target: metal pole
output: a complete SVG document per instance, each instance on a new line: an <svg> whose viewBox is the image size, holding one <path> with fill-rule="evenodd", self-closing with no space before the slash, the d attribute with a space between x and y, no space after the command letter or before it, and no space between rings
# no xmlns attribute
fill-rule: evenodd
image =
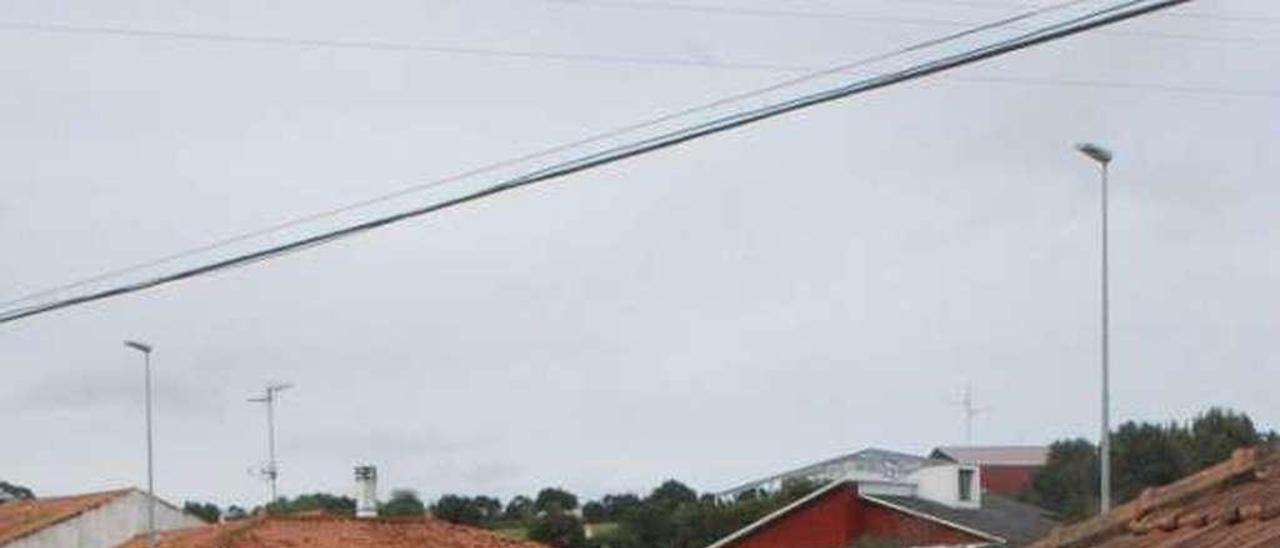
<svg viewBox="0 0 1280 548"><path fill-rule="evenodd" d="M146 434L147 450L148 526L148 544L150 548L156 548L157 542L155 523L155 506L154 483L153 454L151 377L150 354L148 350L144 353L145 371L145 388L146 392L145 399L147 436Z"/></svg>
<svg viewBox="0 0 1280 548"><path fill-rule="evenodd" d="M1109 162L1101 162L1101 175L1102 196L1101 205L1101 309L1101 356L1102 378L1101 389L1100 488L1100 511L1104 514L1111 509L1111 459L1109 421L1109 323L1108 212L1108 190Z"/></svg>
<svg viewBox="0 0 1280 548"><path fill-rule="evenodd" d="M269 460L268 463L268 477L270 482L271 494L271 502L275 502L278 498L277 489L277 466L275 452L274 425L274 402L275 390L268 386L266 396L268 431Z"/></svg>

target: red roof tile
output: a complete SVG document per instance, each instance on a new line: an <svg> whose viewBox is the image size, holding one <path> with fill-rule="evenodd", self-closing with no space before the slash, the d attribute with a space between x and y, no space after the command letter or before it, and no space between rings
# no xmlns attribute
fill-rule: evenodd
<svg viewBox="0 0 1280 548"><path fill-rule="evenodd" d="M276 548L306 546L312 548L399 548L420 547L443 548L547 548L542 544L508 538L482 529L452 524L434 519L359 519L320 515L255 518L221 524L164 532L159 535L159 548ZM133 539L120 548L146 548L146 539L144 535Z"/></svg>
<svg viewBox="0 0 1280 548"><path fill-rule="evenodd" d="M110 491L71 496L12 501L0 504L0 546L70 519L102 505L131 491L130 489Z"/></svg>
<svg viewBox="0 0 1280 548"><path fill-rule="evenodd" d="M1280 546L1280 451L1272 446L1238 450L1231 459L1169 485L1147 490L1135 500L1115 508L1109 513L1078 524L1057 529L1032 548L1138 548L1176 546L1180 548L1255 548Z"/></svg>

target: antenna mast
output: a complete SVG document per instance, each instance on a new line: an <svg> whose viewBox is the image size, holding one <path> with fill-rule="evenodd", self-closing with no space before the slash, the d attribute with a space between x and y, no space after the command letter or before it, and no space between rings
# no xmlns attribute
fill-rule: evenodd
<svg viewBox="0 0 1280 548"><path fill-rule="evenodd" d="M294 387L289 383L269 383L265 388L263 396L251 398L247 401L258 403L264 403L266 408L267 420L268 462L259 473L268 480L270 484L271 497L270 502L274 502L278 499L277 482L279 470L276 458L275 441L274 406L279 392Z"/></svg>
<svg viewBox="0 0 1280 548"><path fill-rule="evenodd" d="M972 445L973 419L978 415L986 411L986 408L980 408L975 406L973 399L971 383L966 383L962 398L956 404L961 407L965 423L965 441L966 445Z"/></svg>

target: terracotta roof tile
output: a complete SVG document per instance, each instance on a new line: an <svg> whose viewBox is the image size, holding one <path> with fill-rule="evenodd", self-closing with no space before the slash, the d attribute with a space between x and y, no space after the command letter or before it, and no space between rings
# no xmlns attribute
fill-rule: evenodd
<svg viewBox="0 0 1280 548"><path fill-rule="evenodd" d="M0 504L0 546L70 519L104 504L131 491L131 489L109 491L71 496L12 501Z"/></svg>
<svg viewBox="0 0 1280 548"><path fill-rule="evenodd" d="M1280 463L1280 451L1272 446L1238 450L1231 459L1169 485L1146 490L1135 500L1115 508L1109 513L1078 524L1057 529L1048 536L1034 544L1033 548L1138 548L1176 546L1180 548L1239 548L1280 546L1280 474L1275 473Z"/></svg>
<svg viewBox="0 0 1280 548"><path fill-rule="evenodd" d="M166 532L159 534L159 548L276 548L306 546L312 548L399 548L420 547L443 548L547 548L542 544L508 538L482 529L457 525L433 519L358 519L330 516L298 516L257 518ZM146 548L146 536L138 536L120 548Z"/></svg>

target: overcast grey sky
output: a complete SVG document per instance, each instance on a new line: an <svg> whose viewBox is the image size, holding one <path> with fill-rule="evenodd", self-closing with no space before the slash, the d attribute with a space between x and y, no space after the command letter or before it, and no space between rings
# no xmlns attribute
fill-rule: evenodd
<svg viewBox="0 0 1280 548"><path fill-rule="evenodd" d="M952 401L968 381L986 412L974 423L977 443L1044 443L1062 436L1097 436L1097 186L1095 169L1069 147L1086 138L1113 146L1114 415L1117 420L1185 418L1209 405L1235 406L1269 426L1280 425L1273 384L1280 367L1280 222L1280 7L1264 0L1201 1L1175 12L1252 17L1250 21L1160 16L1034 49L937 78L885 90L256 266L0 327L0 477L54 495L144 482L140 362L119 341L136 337L155 344L158 491L173 500L259 503L266 487L246 472L265 458L263 410L245 401L270 380L292 380L278 413L283 493L349 490L352 464L376 463L389 487L508 496L557 484L586 495L649 488L669 476L709 490L868 445L912 452L963 441L963 421ZM795 72L234 43L41 32L0 27L0 297L4 299L513 156L793 76ZM707 63L830 66L954 30L919 20L985 21L1017 11L1006 3L889 0L698 3L906 19L893 24L847 18L712 13L589 2L436 0L427 2L5 2L0 21L692 60ZM990 82L992 78L1110 82L1110 87Z"/></svg>

